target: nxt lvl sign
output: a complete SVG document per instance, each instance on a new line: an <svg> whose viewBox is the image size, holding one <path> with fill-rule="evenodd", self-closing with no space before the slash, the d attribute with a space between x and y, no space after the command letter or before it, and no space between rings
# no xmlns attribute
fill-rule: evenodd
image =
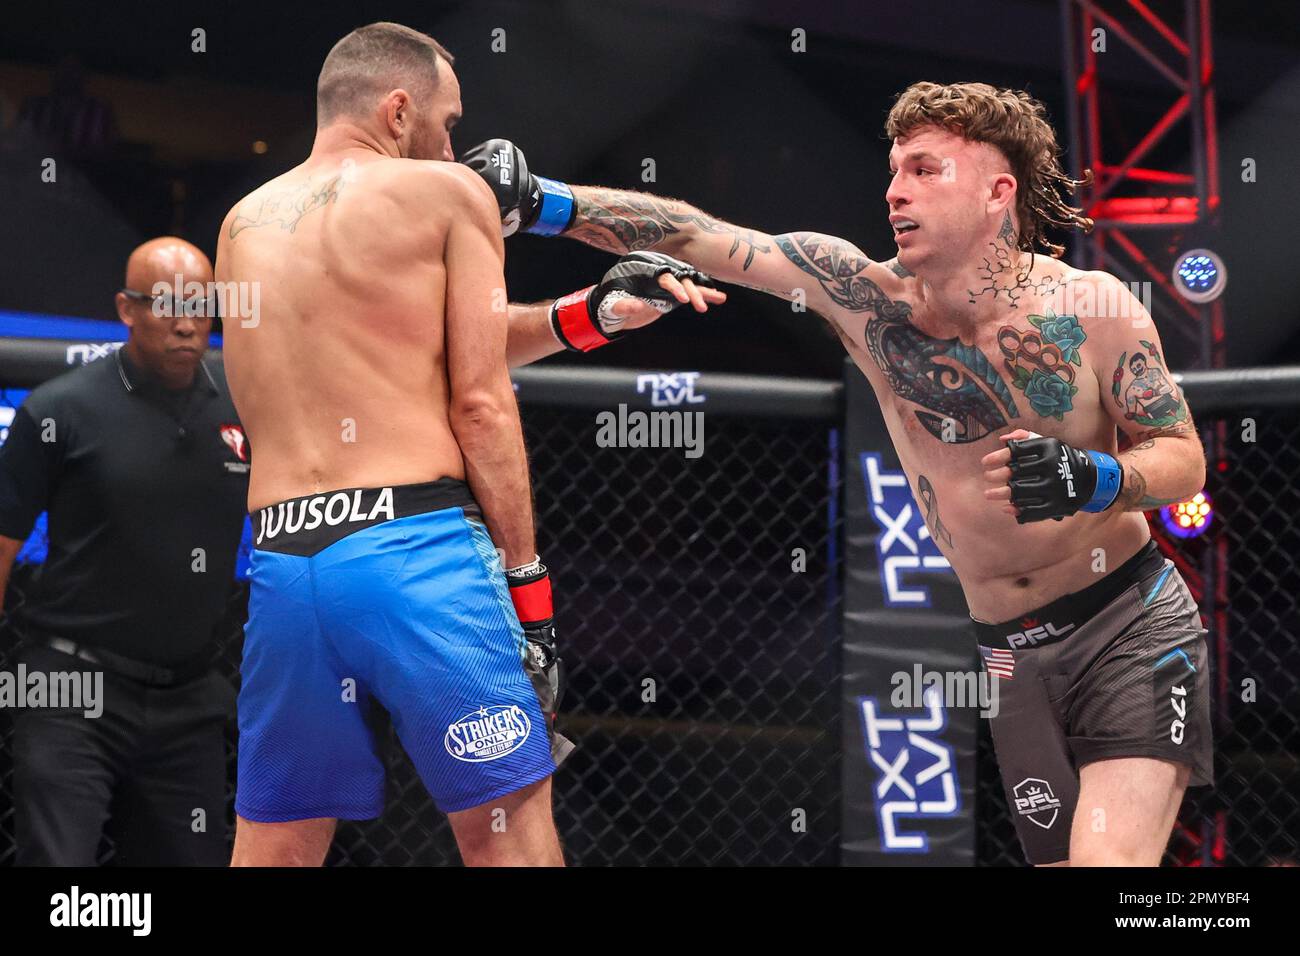
<svg viewBox="0 0 1300 956"><path fill-rule="evenodd" d="M891 607L930 607L929 588L908 584L903 576L912 572L946 572L951 570L949 562L940 552L932 537L903 472L886 468L879 453L861 452L860 463L871 515L881 531L876 543L882 587L886 604Z"/></svg>
<svg viewBox="0 0 1300 956"><path fill-rule="evenodd" d="M932 536L949 547L949 531L937 518L933 489L920 475L913 485L901 469L874 393L859 369L849 364L844 379L845 426L842 459L844 522L841 713L841 861L847 865L971 865L974 861L975 752L979 699L964 704L929 688L920 700L897 701L893 677L901 672L946 675L974 673L980 660L960 584Z"/></svg>

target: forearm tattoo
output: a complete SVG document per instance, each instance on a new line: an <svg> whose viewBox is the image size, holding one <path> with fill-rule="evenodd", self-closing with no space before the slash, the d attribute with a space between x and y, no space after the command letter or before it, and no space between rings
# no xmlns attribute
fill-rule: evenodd
<svg viewBox="0 0 1300 956"><path fill-rule="evenodd" d="M620 190L592 189L575 194L575 219L565 235L617 254L658 247L683 231L682 227L691 226L705 233L730 236L733 241L727 257L732 258L744 247L746 256L741 269L749 269L756 252L765 253L771 249L754 231L722 222L683 203L638 193Z"/></svg>
<svg viewBox="0 0 1300 956"><path fill-rule="evenodd" d="M344 183L343 173L321 183L307 183L295 188L272 193L262 197L255 211L250 208L249 214L245 214L243 204L230 224L229 238L233 240L245 229L277 223L284 229L294 233L298 224L307 214L336 200Z"/></svg>
<svg viewBox="0 0 1300 956"><path fill-rule="evenodd" d="M891 391L923 408L914 412L920 424L938 440L961 443L977 441L1019 415L1010 390L981 351L954 338L940 339L926 335L910 323L911 305L891 299L865 274L871 262L854 247L841 239L813 233L794 233L775 237L779 250L804 272L815 278L828 297L844 310L868 315L863 335L873 360L884 374Z"/></svg>
<svg viewBox="0 0 1300 956"><path fill-rule="evenodd" d="M1124 462L1123 484L1118 500L1125 511L1137 510L1144 511L1163 507L1181 500L1177 498L1169 499L1156 498L1148 495L1146 478L1132 463Z"/></svg>
<svg viewBox="0 0 1300 956"><path fill-rule="evenodd" d="M1196 433L1196 428L1193 422L1189 421L1164 428L1151 430L1140 434L1130 439L1132 443L1126 451L1144 451L1154 447L1157 438L1166 437L1178 437Z"/></svg>
<svg viewBox="0 0 1300 956"><path fill-rule="evenodd" d="M974 304L981 297L990 295L995 302L1000 294L1005 296L1011 308L1018 308L1019 300L1028 290L1041 295L1049 293L1059 286L1059 280L1050 276L1030 280L1033 263L1032 254L1029 266L1022 269L1019 265L1019 250L1017 246L1017 237L1009 211L1005 216L997 237L989 243L991 253L984 258L984 264L979 268L980 288L968 290L970 303Z"/></svg>

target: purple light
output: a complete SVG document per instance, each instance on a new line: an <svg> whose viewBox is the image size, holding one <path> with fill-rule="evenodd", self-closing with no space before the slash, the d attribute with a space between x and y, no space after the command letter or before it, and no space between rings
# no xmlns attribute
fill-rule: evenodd
<svg viewBox="0 0 1300 956"><path fill-rule="evenodd" d="M1160 517L1167 531L1174 536L1184 539L1195 537L1204 533L1212 523L1214 512L1212 503L1207 493L1201 491L1190 499L1160 508Z"/></svg>

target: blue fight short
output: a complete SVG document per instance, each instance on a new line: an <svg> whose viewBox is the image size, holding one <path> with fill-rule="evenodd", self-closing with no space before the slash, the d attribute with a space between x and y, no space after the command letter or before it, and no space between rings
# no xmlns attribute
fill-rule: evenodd
<svg viewBox="0 0 1300 956"><path fill-rule="evenodd" d="M388 710L401 742L439 808L448 813L478 806L545 778L554 772L546 723L523 663L526 645L495 550L466 484L446 478L424 484L335 491L278 503L253 515L255 537L238 709L239 730L237 814L252 821L276 822L325 817L369 820L383 811L385 772L370 717L372 699Z"/></svg>

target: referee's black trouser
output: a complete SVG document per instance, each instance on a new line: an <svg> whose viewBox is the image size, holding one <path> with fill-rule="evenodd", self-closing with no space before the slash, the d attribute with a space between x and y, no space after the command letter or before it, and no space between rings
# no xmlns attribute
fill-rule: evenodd
<svg viewBox="0 0 1300 956"><path fill-rule="evenodd" d="M226 827L224 724L234 709L234 693L228 682L213 671L174 687L153 687L104 671L101 716L87 719L82 708L26 708L14 710L14 800L17 865L93 865L104 832L116 838L118 865L221 866L229 863ZM28 645L17 655L29 671L99 672L100 666L45 647Z"/></svg>

